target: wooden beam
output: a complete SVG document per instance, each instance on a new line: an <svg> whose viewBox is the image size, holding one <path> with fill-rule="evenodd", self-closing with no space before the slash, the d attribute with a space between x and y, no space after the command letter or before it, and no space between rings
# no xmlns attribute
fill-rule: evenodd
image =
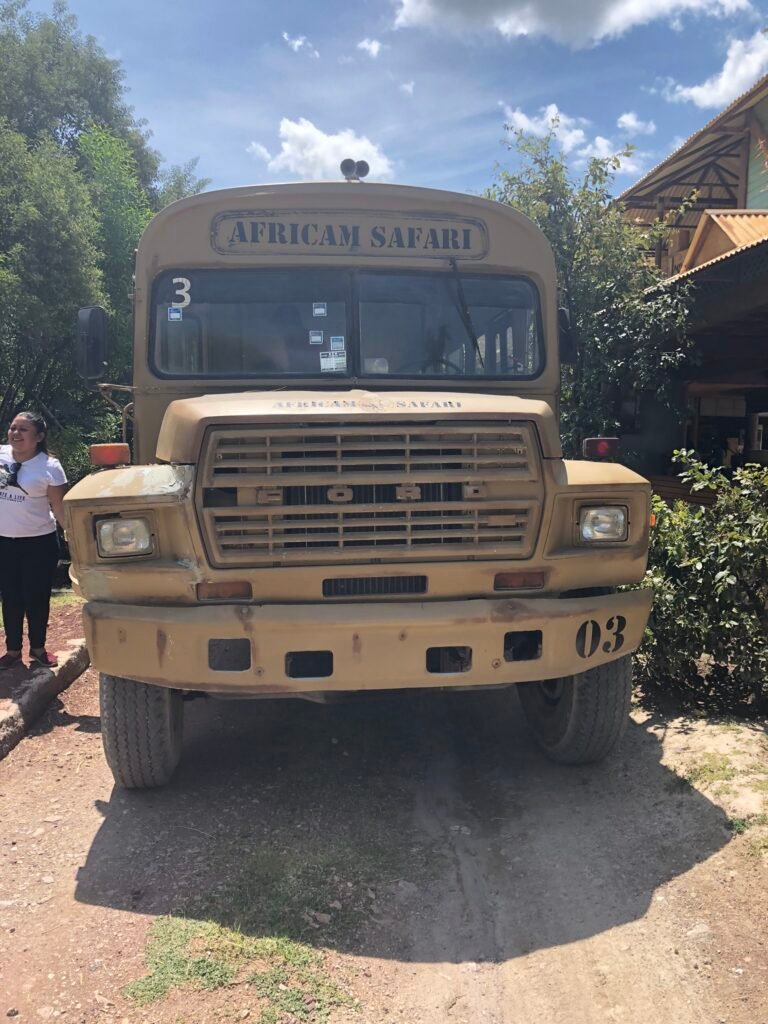
<svg viewBox="0 0 768 1024"><path fill-rule="evenodd" d="M655 252L655 267L661 269L664 251L662 238L658 237L656 241ZM657 194L656 199L656 220L661 220L664 215L664 205L663 198Z"/></svg>
<svg viewBox="0 0 768 1024"><path fill-rule="evenodd" d="M747 205L749 157L750 153L750 135L748 131L744 136L739 156L738 204L740 209L745 209Z"/></svg>
<svg viewBox="0 0 768 1024"><path fill-rule="evenodd" d="M638 189L637 195L652 195L665 187L665 183L671 183L691 168L696 166L703 157L716 154L723 144L723 140L714 136L698 149L686 154L685 158L681 158L675 170L659 178L648 182ZM730 148L729 144L726 149Z"/></svg>
<svg viewBox="0 0 768 1024"><path fill-rule="evenodd" d="M719 165L715 164L714 169L716 175L719 179L724 187L727 191L735 206L739 206L740 208L744 208L744 204L739 201L740 199L733 188L726 181Z"/></svg>

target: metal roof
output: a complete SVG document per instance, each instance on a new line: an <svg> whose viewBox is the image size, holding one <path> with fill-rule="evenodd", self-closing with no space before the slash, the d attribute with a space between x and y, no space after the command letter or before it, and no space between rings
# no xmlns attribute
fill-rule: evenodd
<svg viewBox="0 0 768 1024"><path fill-rule="evenodd" d="M768 247L768 236L755 239L716 257L700 265L667 278L646 290L649 294L661 288L685 279L689 279L693 276L707 270L715 265L724 263L749 250L756 250L762 246Z"/></svg>
<svg viewBox="0 0 768 1024"><path fill-rule="evenodd" d="M755 210L742 210L726 211L718 210L706 211L712 221L722 228L737 247L768 237L768 210Z"/></svg>
<svg viewBox="0 0 768 1024"><path fill-rule="evenodd" d="M768 237L768 210L704 210L679 271L681 273L694 269L703 263L707 263L718 256L727 254L733 250ZM708 253L710 259L701 259Z"/></svg>

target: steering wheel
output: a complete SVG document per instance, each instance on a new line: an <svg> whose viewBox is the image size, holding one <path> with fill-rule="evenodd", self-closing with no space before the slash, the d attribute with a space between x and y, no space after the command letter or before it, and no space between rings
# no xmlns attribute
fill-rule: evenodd
<svg viewBox="0 0 768 1024"><path fill-rule="evenodd" d="M440 357L436 359L429 359L422 361L414 361L404 364L391 372L395 374L405 373L414 368L418 369L423 373L428 366L439 367L447 367L460 376L465 372L457 364L445 358Z"/></svg>

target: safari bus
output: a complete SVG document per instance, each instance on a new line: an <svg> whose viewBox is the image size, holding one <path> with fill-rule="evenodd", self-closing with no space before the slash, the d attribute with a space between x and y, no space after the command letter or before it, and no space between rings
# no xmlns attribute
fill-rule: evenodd
<svg viewBox="0 0 768 1024"><path fill-rule="evenodd" d="M647 558L650 490L647 481L614 461L563 459L558 427L560 364L572 347L548 241L529 219L506 205L470 195L361 180L365 168L345 160L345 180L241 187L199 194L168 205L146 228L136 253L130 443L93 446L94 471L65 497L73 584L83 599L87 646L100 678L101 721L106 757L118 785L137 789L169 781L181 756L184 701L195 696L324 700L369 691L508 688L546 754L560 762L585 763L604 758L619 741L628 720L632 654L640 643L652 600L649 590L625 587L642 580ZM103 309L81 310L77 339L83 375L95 383L104 372L108 323ZM586 454L611 453L611 441L595 439Z"/></svg>

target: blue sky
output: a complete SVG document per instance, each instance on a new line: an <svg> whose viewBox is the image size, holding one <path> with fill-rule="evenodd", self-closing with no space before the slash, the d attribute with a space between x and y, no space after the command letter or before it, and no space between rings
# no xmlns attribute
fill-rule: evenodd
<svg viewBox="0 0 768 1024"><path fill-rule="evenodd" d="M504 144L506 122L541 133L553 114L559 115L561 141L576 169L592 154L604 155L632 142L637 149L617 180L617 189L627 187L768 70L768 21L762 7L747 0L381 0L259 2L255 0L175 0L69 0L83 32L93 34L109 54L122 60L134 112L148 121L155 145L170 163L199 156L199 174L212 178L212 187L337 176L342 156L369 160L373 178L480 193L493 179L495 165L512 159Z"/></svg>

